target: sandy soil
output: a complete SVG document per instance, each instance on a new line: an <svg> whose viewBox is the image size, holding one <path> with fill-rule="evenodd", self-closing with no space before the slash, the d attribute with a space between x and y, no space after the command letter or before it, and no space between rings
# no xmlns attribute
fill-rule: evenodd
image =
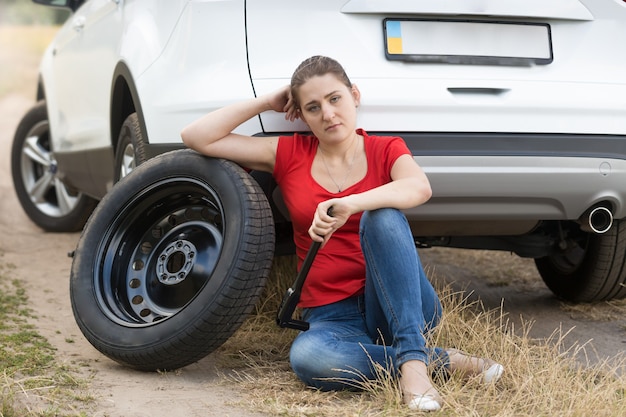
<svg viewBox="0 0 626 417"><path fill-rule="evenodd" d="M3 255L0 261L16 265L14 276L23 282L37 318L36 323L37 330L57 349L58 361L74 364L89 380L89 392L96 397L93 416L122 417L183 417L204 416L235 417L264 415L246 409L242 397L245 393L238 392L234 382L223 376L228 373L229 369L220 369L214 365L215 358L210 355L201 361L176 372L164 374L138 372L123 367L103 356L84 339L74 320L71 310L68 291L71 259L66 255L75 248L79 234L53 234L45 233L31 223L22 210L14 193L10 173L10 151L13 135L20 118L34 101L18 94L0 98L0 213L0 251Z"/></svg>
<svg viewBox="0 0 626 417"><path fill-rule="evenodd" d="M22 280L37 316L37 330L56 347L58 360L74 364L90 377L89 391L96 397L93 416L125 417L262 416L245 408L244 393L237 391L235 382L224 377L230 370L218 368L212 355L177 372L164 374L135 372L116 364L99 353L85 340L74 322L68 296L68 282L71 260L66 254L75 248L79 234L46 234L30 222L18 204L11 182L9 157L12 138L19 119L34 101L19 94L0 98L0 173L0 245L1 261L14 264L16 277ZM449 252L422 250L422 259L456 288L473 290L473 297L479 297L487 308L497 308L501 305L512 321L519 321L520 317L534 322L531 334L536 337L548 337L557 329L568 332L567 343L588 343L587 356L593 361L613 356L622 352L626 338L624 314L618 314L600 321L564 309L536 277L505 285L488 285L481 275L466 268ZM507 257L487 253L485 261L489 264L497 263L506 269Z"/></svg>

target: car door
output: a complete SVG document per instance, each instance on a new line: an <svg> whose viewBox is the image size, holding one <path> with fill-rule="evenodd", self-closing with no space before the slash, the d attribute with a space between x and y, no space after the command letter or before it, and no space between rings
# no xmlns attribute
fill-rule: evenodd
<svg viewBox="0 0 626 417"><path fill-rule="evenodd" d="M110 111L111 76L118 59L118 53L122 30L123 0L89 0L72 15L59 35L53 53L53 75L56 94L49 98L49 111L53 128L54 150L60 152L75 152L85 149L91 149L110 145L108 120Z"/></svg>

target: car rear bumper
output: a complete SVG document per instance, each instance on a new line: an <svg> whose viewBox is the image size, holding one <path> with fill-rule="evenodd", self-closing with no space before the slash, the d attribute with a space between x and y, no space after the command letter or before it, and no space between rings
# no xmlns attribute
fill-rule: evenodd
<svg viewBox="0 0 626 417"><path fill-rule="evenodd" d="M424 205L407 211L407 216L410 220L429 221L472 221L577 220L590 208L599 204L607 205L615 218L626 218L626 159L593 156L519 155L416 155L415 159L429 176L434 196Z"/></svg>

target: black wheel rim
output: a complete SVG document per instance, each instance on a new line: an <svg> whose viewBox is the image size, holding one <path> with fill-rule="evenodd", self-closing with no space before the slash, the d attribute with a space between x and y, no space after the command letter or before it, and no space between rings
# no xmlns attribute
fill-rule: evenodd
<svg viewBox="0 0 626 417"><path fill-rule="evenodd" d="M218 261L224 240L224 219L222 207L217 194L206 184L190 178L170 178L161 181L135 195L116 215L104 235L96 257L94 280L97 299L105 315L113 321L125 326L135 327L150 326L175 315L187 306L208 283Z"/></svg>

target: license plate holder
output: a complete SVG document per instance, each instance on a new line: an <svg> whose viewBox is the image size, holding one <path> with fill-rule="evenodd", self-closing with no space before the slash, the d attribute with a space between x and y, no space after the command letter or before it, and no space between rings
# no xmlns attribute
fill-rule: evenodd
<svg viewBox="0 0 626 417"><path fill-rule="evenodd" d="M482 65L501 65L516 66L547 65L553 61L553 54L550 25L545 23L502 22L477 20L386 18L383 22L385 53L388 60L422 63L436 63Z"/></svg>

